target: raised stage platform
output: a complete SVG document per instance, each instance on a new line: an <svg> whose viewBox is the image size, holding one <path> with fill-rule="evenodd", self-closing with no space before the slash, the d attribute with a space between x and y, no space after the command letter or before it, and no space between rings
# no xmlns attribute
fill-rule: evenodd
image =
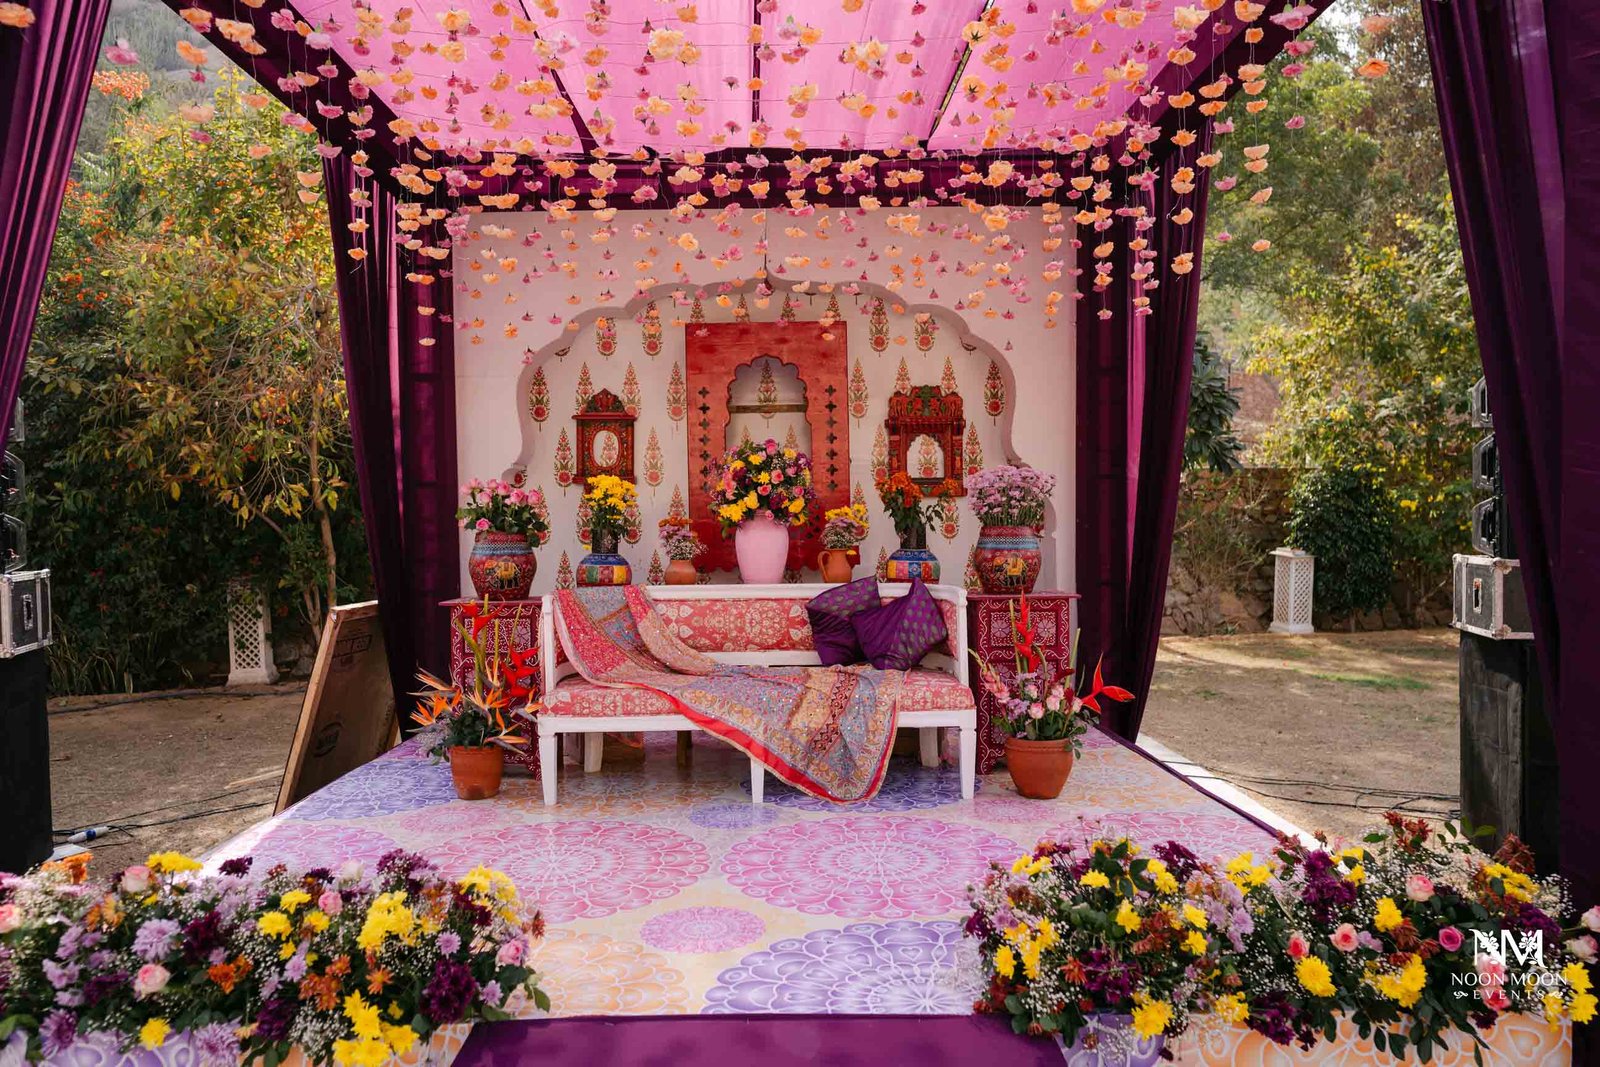
<svg viewBox="0 0 1600 1067"><path fill-rule="evenodd" d="M963 803L954 769L923 769L914 759L896 758L875 800L846 808L825 804L769 780L764 806L749 801L748 760L720 742L698 737L690 768L677 767L671 735L651 736L642 761L611 760L595 775L567 763L558 807L544 807L535 778L507 777L501 796L481 803L456 800L446 764L434 764L410 741L217 849L210 861L247 853L263 863L334 867L352 858L369 864L396 847L423 853L450 875L484 863L504 870L543 912L548 928L534 958L552 1002L552 1021L485 1026L469 1038L458 1062L731 1062L718 1049L817 1040L814 1021L757 1020L757 1016L876 1016L873 1043L858 1047L876 1063L897 1062L939 1034L961 1063L993 1053L1020 1063L1060 1061L1050 1044L1014 1037L1002 1019L952 1019L919 1031L902 1016L968 1016L981 987L975 951L962 935L967 888L993 859L1008 863L1044 836L1124 834L1152 843L1174 838L1205 858L1270 849L1273 833L1133 747L1094 731L1062 796L1051 802L1017 796L1005 771L980 778L975 799ZM1243 1055L1290 1063L1248 1030L1227 1029L1185 1038L1183 1062L1232 1063ZM1518 1046L1520 1062L1564 1063L1566 1040L1530 1025ZM742 1015L751 1026L735 1028L680 1020L664 1044L661 1016ZM794 1062L859 1062L836 1047L828 1056ZM1369 1062L1351 1043L1340 1063ZM601 1039L616 1053L592 1059ZM765 1067L791 1060L758 1056Z"/></svg>

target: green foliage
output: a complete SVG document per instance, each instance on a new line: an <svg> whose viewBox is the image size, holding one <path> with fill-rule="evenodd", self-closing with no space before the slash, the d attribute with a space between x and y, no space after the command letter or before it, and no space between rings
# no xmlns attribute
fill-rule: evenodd
<svg viewBox="0 0 1600 1067"><path fill-rule="evenodd" d="M1188 471L1203 467L1220 474L1230 474L1240 469L1240 458L1245 446L1233 432L1233 420L1240 408L1238 391L1230 386L1228 369L1203 336L1197 338L1194 350L1189 409L1184 447L1183 470Z"/></svg>
<svg viewBox="0 0 1600 1067"><path fill-rule="evenodd" d="M1391 493L1369 469L1325 468L1306 472L1297 480L1290 497L1289 543L1315 556L1314 606L1317 610L1339 619L1380 608L1388 601L1393 573L1393 527L1395 507Z"/></svg>
<svg viewBox="0 0 1600 1067"><path fill-rule="evenodd" d="M279 626L290 621L284 599L315 633L327 607L368 584L359 517L344 474L352 464L332 280L332 247L322 204L303 202L296 176L321 171L308 141L282 127L276 106L254 111L240 105L237 87L227 78L214 96L217 114L199 138L182 118L133 102L99 155L81 155L63 214L26 379L34 553L54 567L59 644L53 659L58 692L174 685L204 677L225 655L223 613L226 581L241 572L280 583Z"/></svg>

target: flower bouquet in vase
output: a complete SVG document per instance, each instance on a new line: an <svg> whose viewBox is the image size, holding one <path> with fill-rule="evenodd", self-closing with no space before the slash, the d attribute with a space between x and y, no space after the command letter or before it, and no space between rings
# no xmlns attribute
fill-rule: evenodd
<svg viewBox="0 0 1600 1067"><path fill-rule="evenodd" d="M825 513L822 537L824 548L819 551L817 563L823 581L829 583L845 583L851 581L853 564L859 561L859 546L869 534L870 528L865 505L858 504L829 510Z"/></svg>
<svg viewBox="0 0 1600 1067"><path fill-rule="evenodd" d="M982 524L972 560L984 593L996 594L1031 592L1042 567L1040 536L1056 481L1055 477L1032 468L1006 465L985 469L967 478L968 502Z"/></svg>
<svg viewBox="0 0 1600 1067"><path fill-rule="evenodd" d="M973 909L965 931L978 942L989 987L977 1010L1010 1015L1015 1032L1058 1039L1072 1067L1150 1067L1162 1059L1165 1040L1184 1033L1193 1017L1214 1005L1208 977L1228 943L1229 926L1213 919L1191 888L1206 885L1209 870L1184 848L1170 841L1146 852L1127 838L1066 843L1045 841L1007 866L995 863L983 882L970 890Z"/></svg>
<svg viewBox="0 0 1600 1067"><path fill-rule="evenodd" d="M692 585L696 583L698 575L694 560L704 548L687 518L679 516L669 516L659 521L658 528L661 545L670 560L664 575L665 585Z"/></svg>
<svg viewBox="0 0 1600 1067"><path fill-rule="evenodd" d="M1130 691L1104 683L1098 662L1087 686L1080 672L1071 667L1057 673L1043 657L1025 596L1019 598L1020 608L1013 606L1011 620L1014 645L1013 680L1008 684L975 650L971 652L979 668L985 691L999 703L1002 714L999 723L1006 736L1006 765L1020 795L1047 800L1058 796L1069 776L1076 756L1081 752L1082 737L1098 720L1102 699L1121 702L1134 698ZM1075 636L1069 661L1076 659Z"/></svg>
<svg viewBox="0 0 1600 1067"><path fill-rule="evenodd" d="M634 483L613 475L599 475L588 478L583 501L590 513L590 552L579 561L575 584L582 586L627 585L631 579L631 565L619 552L620 541L628 529L630 512L637 508L637 491Z"/></svg>
<svg viewBox="0 0 1600 1067"><path fill-rule="evenodd" d="M411 718L424 728L437 729L428 752L437 758L449 758L454 789L462 800L480 800L498 795L503 773L505 745L520 745L528 742L510 719L519 689L525 701L527 689L514 683L498 647L499 626L489 625L488 632L494 636L493 648L482 634L463 624L460 629L471 658L474 678L470 692L421 670L417 676L425 688L414 695L421 699Z"/></svg>
<svg viewBox="0 0 1600 1067"><path fill-rule="evenodd" d="M901 546L889 557L882 580L894 582L908 582L919 579L930 584L939 581L940 567L938 559L927 547L927 526L942 516L943 510L960 491L960 486L952 479L945 479L933 492L927 492L904 471L900 471L875 483L880 501L896 532Z"/></svg>
<svg viewBox="0 0 1600 1067"><path fill-rule="evenodd" d="M477 596L498 600L527 598L536 570L535 549L549 539L548 511L542 492L537 489L531 491L494 479L483 481L474 478L463 487L464 501L457 513L459 525L476 533L468 564L469 574Z"/></svg>
<svg viewBox="0 0 1600 1067"><path fill-rule="evenodd" d="M781 447L774 439L744 444L729 452L723 473L710 498L724 535L733 534L741 579L748 584L775 584L782 581L790 544L790 530L810 522L814 494L809 456L793 448Z"/></svg>

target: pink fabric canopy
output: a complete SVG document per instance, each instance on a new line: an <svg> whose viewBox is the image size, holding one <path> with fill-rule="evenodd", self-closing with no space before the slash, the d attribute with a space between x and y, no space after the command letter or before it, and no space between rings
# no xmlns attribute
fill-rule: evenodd
<svg viewBox="0 0 1600 1067"><path fill-rule="evenodd" d="M994 5L992 0L866 0L853 12L837 0L608 0L543 6L530 0L293 0L291 6L313 33L305 39L312 57L325 45L351 70L387 75L406 68L416 74L406 85L377 79L372 93L397 116L434 133L445 148L501 146L527 140L538 154L572 154L593 144L620 154L645 146L664 153L791 145L796 129L808 147L819 149L1029 150L1126 114L1138 83L1157 77L1180 31L1173 25L1174 0L1082 0L1075 4L1015 1L1000 7L1004 29L968 46L962 30ZM677 31L696 53L690 62L651 55L651 30ZM996 108L1012 113L986 144ZM446 30L450 14L466 16L466 29ZM997 48L1000 64L982 62Z"/></svg>

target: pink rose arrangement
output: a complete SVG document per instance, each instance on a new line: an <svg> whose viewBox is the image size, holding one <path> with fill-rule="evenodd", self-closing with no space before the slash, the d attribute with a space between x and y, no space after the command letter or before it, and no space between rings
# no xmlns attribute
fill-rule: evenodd
<svg viewBox="0 0 1600 1067"><path fill-rule="evenodd" d="M462 487L463 503L456 513L461 528L483 531L524 534L532 547L540 547L549 537L548 506L540 489L526 490L513 484L495 479L482 480L474 478Z"/></svg>

